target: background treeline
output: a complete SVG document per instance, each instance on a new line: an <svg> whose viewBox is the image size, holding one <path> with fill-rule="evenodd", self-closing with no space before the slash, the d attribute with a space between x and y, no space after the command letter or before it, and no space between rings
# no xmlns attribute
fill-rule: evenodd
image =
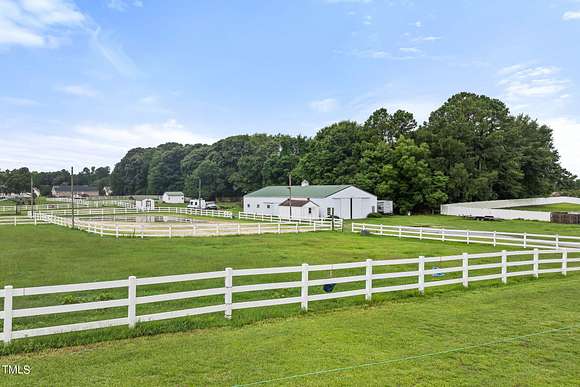
<svg viewBox="0 0 580 387"><path fill-rule="evenodd" d="M94 173L83 175L96 179L88 182L110 183L115 195L158 194L168 191L183 191L190 196L197 196L198 180L202 181L202 196L211 199L236 198L266 185L287 184L290 172L296 185L304 178L314 184L354 184L382 198L394 200L399 211L436 209L441 203L450 202L518 198L547 195L559 191L575 195L580 188L577 178L561 167L558 153L554 146L552 129L525 115L512 116L503 102L481 95L459 92L430 115L428 122L418 125L412 113L400 110L392 113L384 109L377 110L362 124L350 121L338 122L322 129L313 137L259 134L231 136L211 145L167 143L154 148L137 148L130 150L116 166L110 176L101 176ZM66 171L55 172L55 181L66 178Z"/></svg>
<svg viewBox="0 0 580 387"><path fill-rule="evenodd" d="M56 172L31 172L28 168L24 167L19 169L0 171L0 193L15 193L30 192L31 174L33 178L34 186L40 190L41 195L47 196L51 193L52 185L70 184L70 171L64 169ZM76 185L90 185L98 188L102 192L104 187L110 186L110 167L101 167L97 168L93 166L90 168L86 167L78 173L75 173L74 181Z"/></svg>

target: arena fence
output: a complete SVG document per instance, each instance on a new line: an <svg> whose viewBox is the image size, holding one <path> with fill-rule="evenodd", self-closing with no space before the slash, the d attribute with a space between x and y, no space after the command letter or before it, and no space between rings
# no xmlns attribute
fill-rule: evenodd
<svg viewBox="0 0 580 387"><path fill-rule="evenodd" d="M580 270L580 250L536 250L475 254L465 254L452 256L385 260L368 260L360 262L248 269L237 269L229 268L219 271L158 277L138 278L131 276L127 279L99 282L50 286L15 288L9 285L0 290L0 298L4 298L4 307L0 317L3 321L3 340L5 344L17 339L118 326L135 327L138 323L223 312L226 319L231 319L235 310L291 304L300 304L301 310L307 310L310 302L359 296L370 302L373 294L415 290L422 294L430 287L457 285L468 287L471 282L499 280L506 285L508 278L523 276L537 277L541 274L556 273L563 275ZM118 299L69 304L14 309L14 298L69 293L125 288L129 296ZM125 317L53 326L33 327L13 331L13 320L20 318L108 309L127 308ZM208 303L212 301L211 295L221 297L219 303L192 308L139 315L136 310L138 305L167 302L177 300L205 298ZM180 283L187 282L189 287L209 278L224 281L217 287L141 296L138 291L152 285ZM255 299L250 301L233 299L237 294L275 290L287 289L295 291L295 296L277 298ZM314 280L317 273L331 271L352 274ZM260 282L260 276L284 275L284 282L271 282L271 276ZM251 285L237 283L240 277L245 277L253 280ZM332 290L321 292L320 287L327 289L331 284ZM340 291L333 291L343 287L355 289ZM272 297L275 293L267 292L265 297Z"/></svg>
<svg viewBox="0 0 580 387"><path fill-rule="evenodd" d="M305 224L330 225L332 229L342 231L343 227L343 220L338 218L287 218L281 217L274 215L263 214L259 214L244 212L238 212L238 218L244 220L255 220L267 222L287 222Z"/></svg>

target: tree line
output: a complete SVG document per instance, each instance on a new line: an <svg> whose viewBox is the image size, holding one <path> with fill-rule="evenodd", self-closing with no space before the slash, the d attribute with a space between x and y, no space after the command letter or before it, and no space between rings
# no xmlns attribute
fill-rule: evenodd
<svg viewBox="0 0 580 387"><path fill-rule="evenodd" d="M115 195L160 194L166 191L184 191L187 196L197 196L200 180L202 196L209 199L236 198L267 185L286 185L290 173L295 182L306 180L313 184L353 184L382 198L393 200L399 212L435 210L441 203L543 196L559 191L574 194L579 187L575 176L561 167L559 154L554 146L552 129L525 115L511 115L506 105L499 100L471 93L460 93L451 97L419 126L412 113L400 110L391 113L383 108L376 111L363 123L342 121L320 129L313 137L259 134L230 136L211 145L167 143L153 148L136 148L129 151L115 166L109 178Z"/></svg>

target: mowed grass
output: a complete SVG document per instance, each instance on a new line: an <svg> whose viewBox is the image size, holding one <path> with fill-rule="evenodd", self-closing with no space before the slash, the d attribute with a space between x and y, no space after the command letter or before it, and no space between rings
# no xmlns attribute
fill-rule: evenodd
<svg viewBox="0 0 580 387"><path fill-rule="evenodd" d="M513 207L508 209L517 210L531 211L552 212L580 212L580 204L562 203L559 204L553 204L545 205L533 206Z"/></svg>
<svg viewBox="0 0 580 387"><path fill-rule="evenodd" d="M518 220L506 220L480 221L461 217L438 215L416 215L414 216L387 216L379 218L356 220L353 222L360 223L367 223L391 225L395 226L400 225L409 226L469 230L497 231L510 232L545 234L556 234L574 236L580 236L580 225L573 225L559 224L547 222ZM351 221L345 223L346 228L350 230Z"/></svg>
<svg viewBox="0 0 580 387"><path fill-rule="evenodd" d="M30 365L32 374L18 376L0 375L0 384L15 385L99 386L103 385L143 386L182 385L209 386L226 386L258 383L275 386L309 386L332 385L346 386L423 385L497 385L530 386L549 385L576 386L580 377L580 308L575 301L580 297L580 280L578 276L562 279L547 279L514 285L447 293L427 292L426 296L387 303L365 305L327 312L308 314L240 327L231 326L183 333L161 335L1 358L3 364Z"/></svg>

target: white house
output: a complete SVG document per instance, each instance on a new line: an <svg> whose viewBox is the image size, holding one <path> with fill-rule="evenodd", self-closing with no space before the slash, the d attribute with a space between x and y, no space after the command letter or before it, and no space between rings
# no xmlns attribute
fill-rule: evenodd
<svg viewBox="0 0 580 387"><path fill-rule="evenodd" d="M185 197L183 192L165 192L162 197L162 202L167 203L176 204L185 202Z"/></svg>
<svg viewBox="0 0 580 387"><path fill-rule="evenodd" d="M344 219L359 219L366 218L368 214L377 212L377 197L352 185L312 185L304 184L300 186L268 186L244 196L243 203L244 211L251 213L289 217L291 211L292 217L301 218L322 218L334 215Z"/></svg>

